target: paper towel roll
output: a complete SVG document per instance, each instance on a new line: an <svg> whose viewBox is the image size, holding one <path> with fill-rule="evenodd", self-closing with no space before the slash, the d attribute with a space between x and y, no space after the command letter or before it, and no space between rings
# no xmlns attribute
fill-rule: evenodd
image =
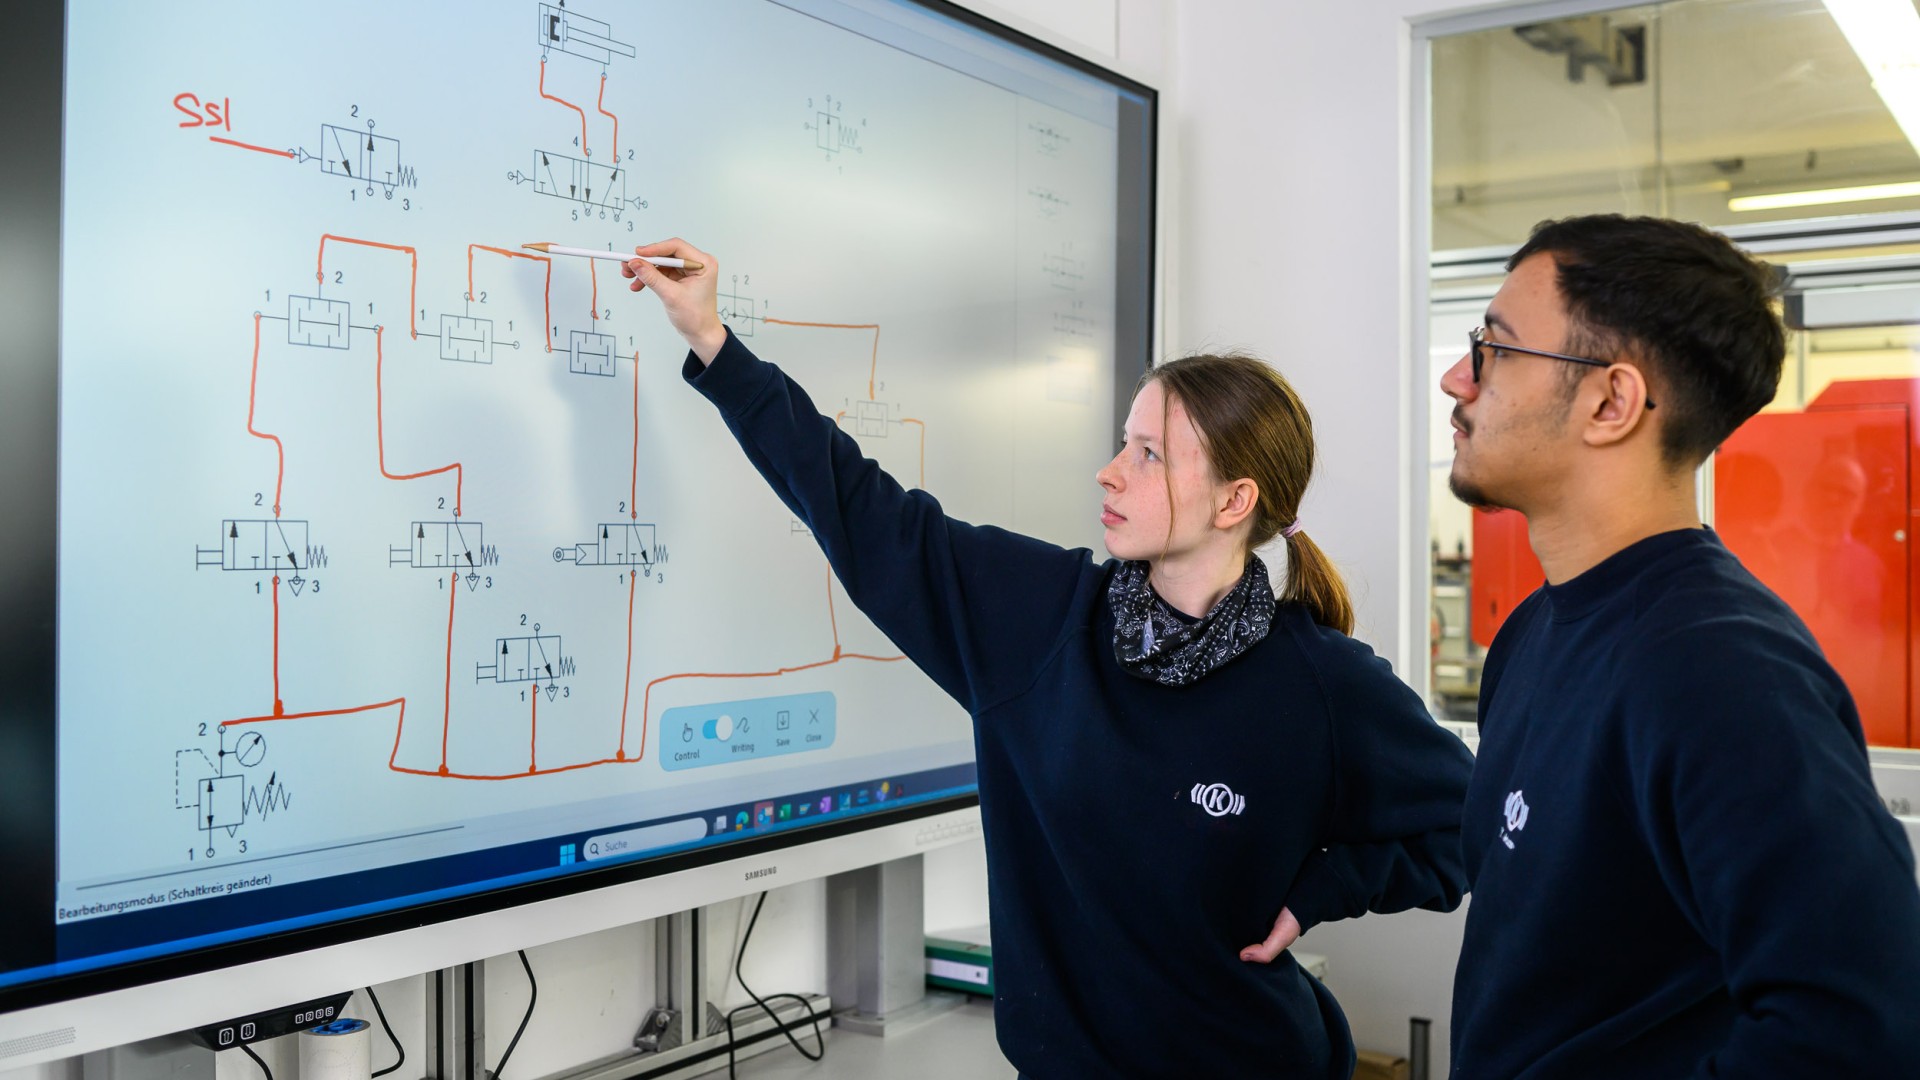
<svg viewBox="0 0 1920 1080"><path fill-rule="evenodd" d="M366 1020L342 1018L301 1033L299 1041L299 1080L371 1080L371 1028Z"/></svg>

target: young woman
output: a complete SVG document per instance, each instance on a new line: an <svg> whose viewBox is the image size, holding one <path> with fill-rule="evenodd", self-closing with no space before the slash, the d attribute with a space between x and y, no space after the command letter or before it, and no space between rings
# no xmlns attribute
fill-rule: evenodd
<svg viewBox="0 0 1920 1080"><path fill-rule="evenodd" d="M903 490L776 368L752 356L716 315L716 259L677 239L635 249L704 263L702 271L664 271L636 259L624 273L660 297L672 325L692 346L683 375L716 406L755 466L819 541L849 598L974 719L997 973L996 1028L1006 1058L1029 1077L1275 1076L1346 1080L1355 1059L1345 1019L1328 991L1281 951L1318 922L1418 906L1451 910L1464 892L1458 825L1471 762L1462 743L1432 722L1418 697L1349 632L1353 616L1342 582L1296 518L1314 459L1310 420L1288 384L1264 363L1243 357L1191 357L1159 366L1140 381L1118 455L1099 472L1108 559L947 517L927 492ZM1284 533L1290 571L1278 601L1253 547Z"/></svg>

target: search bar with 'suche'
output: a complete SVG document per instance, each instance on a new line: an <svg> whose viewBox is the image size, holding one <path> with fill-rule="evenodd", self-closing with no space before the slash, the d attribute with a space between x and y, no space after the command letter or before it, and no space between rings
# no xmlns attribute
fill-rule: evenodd
<svg viewBox="0 0 1920 1080"><path fill-rule="evenodd" d="M702 839L707 835L707 824L704 818L688 818L666 823L596 835L589 838L583 846L586 862L625 856Z"/></svg>

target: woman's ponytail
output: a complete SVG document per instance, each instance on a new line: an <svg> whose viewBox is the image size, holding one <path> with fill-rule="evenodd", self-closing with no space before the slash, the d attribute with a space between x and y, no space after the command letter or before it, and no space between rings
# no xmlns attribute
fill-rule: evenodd
<svg viewBox="0 0 1920 1080"><path fill-rule="evenodd" d="M1350 635L1354 628L1354 613L1349 593L1339 572L1330 559L1304 532L1296 532L1286 538L1288 565L1286 584L1280 596L1283 602L1293 601L1304 604L1316 622Z"/></svg>
<svg viewBox="0 0 1920 1080"><path fill-rule="evenodd" d="M1170 400L1180 400L1201 437L1217 479L1252 478L1259 492L1248 543L1254 549L1286 531L1289 568L1280 600L1304 604L1316 622L1350 635L1354 627L1354 612L1348 590L1330 558L1298 528L1298 511L1312 474L1316 452L1311 418L1295 390L1274 368L1257 358L1241 354L1187 356L1157 366L1145 374L1140 382L1160 381Z"/></svg>

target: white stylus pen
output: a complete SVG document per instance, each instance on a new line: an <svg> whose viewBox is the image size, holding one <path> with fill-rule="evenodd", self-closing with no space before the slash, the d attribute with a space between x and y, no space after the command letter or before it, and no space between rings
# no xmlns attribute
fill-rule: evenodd
<svg viewBox="0 0 1920 1080"><path fill-rule="evenodd" d="M550 254L558 254L628 263L640 259L659 267L692 270L704 269L704 264L672 257L655 257L626 254L615 251L576 248L544 242L523 244L523 248Z"/></svg>

